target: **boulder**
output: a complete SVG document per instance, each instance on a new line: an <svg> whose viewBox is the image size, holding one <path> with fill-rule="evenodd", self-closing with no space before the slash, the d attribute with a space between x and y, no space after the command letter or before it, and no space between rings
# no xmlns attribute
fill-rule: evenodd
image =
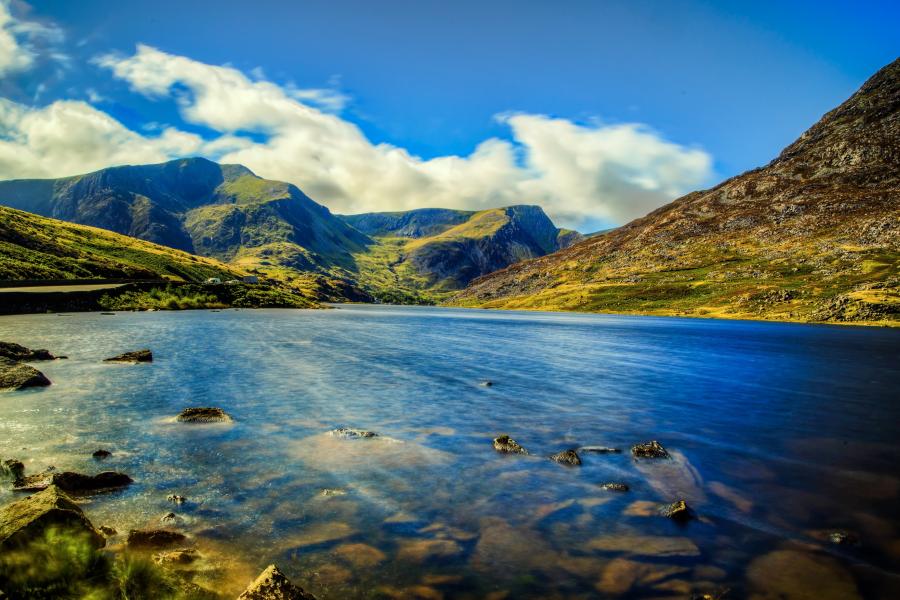
<svg viewBox="0 0 900 600"><path fill-rule="evenodd" d="M601 484L598 486L605 490L621 492L626 492L630 489L628 485L623 483L615 482L608 482Z"/></svg>
<svg viewBox="0 0 900 600"><path fill-rule="evenodd" d="M631 449L632 455L637 458L668 458L669 454L665 448L656 440L652 440L644 443L634 445Z"/></svg>
<svg viewBox="0 0 900 600"><path fill-rule="evenodd" d="M550 456L550 459L557 463L569 466L580 466L582 463L580 457L575 449L568 449Z"/></svg>
<svg viewBox="0 0 900 600"><path fill-rule="evenodd" d="M660 514L674 520L684 522L696 518L693 512L684 500L679 500L671 504L665 505L660 508Z"/></svg>
<svg viewBox="0 0 900 600"><path fill-rule="evenodd" d="M586 453L596 453L600 454L607 453L619 453L622 451L618 448L602 446L584 446L577 449L581 452Z"/></svg>
<svg viewBox="0 0 900 600"><path fill-rule="evenodd" d="M103 360L106 362L123 362L130 363L153 362L152 353L148 348L136 351L128 352L109 358Z"/></svg>
<svg viewBox="0 0 900 600"><path fill-rule="evenodd" d="M45 471L45 472L17 479L13 488L18 491L32 491L41 490L53 485L68 493L85 494L125 487L134 481L126 474L112 471L102 472L96 475L88 475L72 472L61 472Z"/></svg>
<svg viewBox="0 0 900 600"><path fill-rule="evenodd" d="M24 475L24 464L20 461L16 459L4 459L0 464L0 477L16 480L22 478Z"/></svg>
<svg viewBox="0 0 900 600"><path fill-rule="evenodd" d="M17 390L32 387L51 386L50 380L42 373L36 369L28 365L4 357L0 357L0 390Z"/></svg>
<svg viewBox="0 0 900 600"><path fill-rule="evenodd" d="M194 407L185 409L179 413L176 419L178 422L191 423L206 423L229 422L233 421L232 417L221 408L211 407Z"/></svg>
<svg viewBox="0 0 900 600"><path fill-rule="evenodd" d="M295 585L280 571L276 565L272 564L266 568L250 586L236 600L315 600L315 596L306 592L300 587Z"/></svg>
<svg viewBox="0 0 900 600"><path fill-rule="evenodd" d="M8 358L14 361L29 361L52 360L57 359L49 351L44 349L32 350L18 344L0 341L0 357Z"/></svg>
<svg viewBox="0 0 900 600"><path fill-rule="evenodd" d="M371 431L349 428L338 428L330 432L334 436L344 438L369 438L378 437L377 433Z"/></svg>
<svg viewBox="0 0 900 600"><path fill-rule="evenodd" d="M112 453L110 451L103 449L98 449L92 453L92 457L98 460L102 460L109 457Z"/></svg>
<svg viewBox="0 0 900 600"><path fill-rule="evenodd" d="M93 546L99 548L105 546L105 539L93 526L80 509L64 492L55 486L51 486L44 490L8 505L0 509L0 550L5 550L24 544L41 535L49 527L59 527L85 533Z"/></svg>
<svg viewBox="0 0 900 600"><path fill-rule="evenodd" d="M496 451L503 453L510 453L527 455L528 451L507 435L501 435L493 440L493 446Z"/></svg>
<svg viewBox="0 0 900 600"><path fill-rule="evenodd" d="M128 535L127 544L129 548L150 549L160 549L183 543L187 539L185 535L181 533L169 530L159 529L153 529L151 530L131 530Z"/></svg>

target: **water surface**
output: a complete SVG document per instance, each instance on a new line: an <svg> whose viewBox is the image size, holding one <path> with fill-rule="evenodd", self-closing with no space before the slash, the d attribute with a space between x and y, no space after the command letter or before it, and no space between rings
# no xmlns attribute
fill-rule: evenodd
<svg viewBox="0 0 900 600"><path fill-rule="evenodd" d="M33 473L48 466L85 472L114 469L129 473L137 482L125 491L90 498L83 507L91 520L120 530L154 525L173 508L165 499L172 492L187 496L179 526L207 558L198 569L197 582L234 594L271 561L319 597L508 598L680 597L730 587L733 597L900 598L900 471L900 332L893 330L749 322L391 307L347 306L327 311L269 310L0 316L0 338L70 356L68 360L36 364L55 384L47 389L0 394L0 457L19 457ZM172 417L188 406L220 406L236 418L232 425L191 426L172 422ZM615 446L623 454L584 454L582 467L566 468L545 458L556 451L585 445ZM668 461L635 461L627 451L632 443L658 439L674 456ZM657 506L685 498L701 518L681 526L657 515ZM102 358L146 346L155 352L152 365L105 365ZM490 446L493 436L507 432L532 452L527 456L499 456ZM380 438L340 440L327 432L341 426L376 430ZM850 530L862 540L858 546L834 546L826 538L833 530ZM598 483L627 482L628 493L605 492ZM101 446L114 452L101 466L89 456ZM4 486L0 503L16 497Z"/></svg>

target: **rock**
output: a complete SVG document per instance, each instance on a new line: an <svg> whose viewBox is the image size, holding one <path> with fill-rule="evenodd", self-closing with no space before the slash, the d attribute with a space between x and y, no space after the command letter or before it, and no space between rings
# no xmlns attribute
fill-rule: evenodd
<svg viewBox="0 0 900 600"><path fill-rule="evenodd" d="M859 539L855 534L845 531L836 531L829 533L828 538L831 543L838 545L859 545Z"/></svg>
<svg viewBox="0 0 900 600"><path fill-rule="evenodd" d="M239 596L237 600L315 600L315 597L294 584L280 571L276 565L272 564L268 566L248 588Z"/></svg>
<svg viewBox="0 0 900 600"><path fill-rule="evenodd" d="M779 549L753 560L746 569L747 597L756 600L858 600L862 598L854 577L838 560L825 555L797 550Z"/></svg>
<svg viewBox="0 0 900 600"><path fill-rule="evenodd" d="M86 533L92 545L97 548L105 546L105 539L93 526L80 509L64 492L55 486L51 486L44 490L8 505L0 509L0 550L6 550L23 544L43 534L45 529L52 526L64 528Z"/></svg>
<svg viewBox="0 0 900 600"><path fill-rule="evenodd" d="M232 417L226 413L223 409L214 407L196 407L184 409L175 419L180 422L191 423L204 423L227 422L233 422Z"/></svg>
<svg viewBox="0 0 900 600"><path fill-rule="evenodd" d="M348 428L338 428L330 432L334 436L344 438L369 438L378 437L377 433L371 431Z"/></svg>
<svg viewBox="0 0 900 600"><path fill-rule="evenodd" d="M18 344L0 341L0 357L8 358L14 361L29 361L52 360L57 359L47 350L42 349L36 350L32 350Z"/></svg>
<svg viewBox="0 0 900 600"><path fill-rule="evenodd" d="M507 435L501 435L493 440L493 446L496 451L503 453L511 453L527 455L528 451Z"/></svg>
<svg viewBox="0 0 900 600"><path fill-rule="evenodd" d="M328 497L343 496L347 494L346 490L337 488L325 488L321 490L321 495L324 497Z"/></svg>
<svg viewBox="0 0 900 600"><path fill-rule="evenodd" d="M93 458L100 460L107 458L113 454L109 451L104 449L98 449L92 453Z"/></svg>
<svg viewBox="0 0 900 600"><path fill-rule="evenodd" d="M185 548L159 553L154 555L153 559L157 564L165 566L179 566L192 564L200 558L199 552L194 549Z"/></svg>
<svg viewBox="0 0 900 600"><path fill-rule="evenodd" d="M479 385L483 387L491 387L493 386L493 382L490 380L482 380Z"/></svg>
<svg viewBox="0 0 900 600"><path fill-rule="evenodd" d="M693 512L684 500L679 500L671 504L665 505L659 510L661 515L674 520L684 522L696 518Z"/></svg>
<svg viewBox="0 0 900 600"><path fill-rule="evenodd" d="M550 456L550 459L560 464L571 466L580 466L582 462L575 449L569 449Z"/></svg>
<svg viewBox="0 0 900 600"><path fill-rule="evenodd" d="M105 362L124 362L129 363L152 362L152 353L148 348L136 351L123 353L123 354L104 359Z"/></svg>
<svg viewBox="0 0 900 600"><path fill-rule="evenodd" d="M13 487L17 491L32 491L41 490L53 485L69 493L91 493L125 487L134 481L126 474L112 471L102 472L94 476L71 472L55 472L49 471L17 479Z"/></svg>
<svg viewBox="0 0 900 600"><path fill-rule="evenodd" d="M167 501L171 502L177 505L182 505L188 500L184 496L173 494L167 496Z"/></svg>
<svg viewBox="0 0 900 600"><path fill-rule="evenodd" d="M601 446L584 446L577 449L581 452L586 453L619 453L622 451L618 448L609 447Z"/></svg>
<svg viewBox="0 0 900 600"><path fill-rule="evenodd" d="M184 534L173 531L159 529L161 530L131 530L128 535L127 544L130 548L141 548L145 549L169 547L183 542L187 539Z"/></svg>
<svg viewBox="0 0 900 600"><path fill-rule="evenodd" d="M184 523L184 518L181 517L173 512L170 512L160 518L160 522L165 525L180 525Z"/></svg>
<svg viewBox="0 0 900 600"><path fill-rule="evenodd" d="M0 390L17 390L32 387L51 386L50 380L42 373L36 369L28 365L4 357L0 357Z"/></svg>
<svg viewBox="0 0 900 600"><path fill-rule="evenodd" d="M16 480L22 478L24 475L24 464L20 461L16 459L7 459L0 462L0 477Z"/></svg>
<svg viewBox="0 0 900 600"><path fill-rule="evenodd" d="M111 537L117 535L118 533L116 529L112 527L108 526L101 526L97 529L106 537Z"/></svg>
<svg viewBox="0 0 900 600"><path fill-rule="evenodd" d="M633 456L639 458L669 458L669 453L657 440L646 442L632 446L631 451Z"/></svg>
<svg viewBox="0 0 900 600"><path fill-rule="evenodd" d="M611 491L626 492L630 489L628 485L623 483L613 482L608 482L599 485L603 489Z"/></svg>
<svg viewBox="0 0 900 600"><path fill-rule="evenodd" d="M706 593L698 592L691 595L691 600L725 600L730 595L730 588L721 588L715 591Z"/></svg>

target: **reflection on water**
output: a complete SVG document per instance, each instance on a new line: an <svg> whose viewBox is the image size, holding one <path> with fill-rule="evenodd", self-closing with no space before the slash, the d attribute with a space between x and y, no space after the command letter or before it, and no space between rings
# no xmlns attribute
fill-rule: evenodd
<svg viewBox="0 0 900 600"><path fill-rule="evenodd" d="M39 365L55 384L46 389L0 395L0 457L19 457L33 473L50 465L75 471L123 470L137 481L127 490L88 499L83 507L93 521L119 530L160 525L160 518L173 510L203 558L190 566L196 581L235 594L271 561L321 598L503 598L680 597L730 588L735 598L900 598L899 407L900 335L897 331L759 323L358 306L326 311L246 311L0 317L0 338L70 356L68 360ZM236 419L233 424L184 425L170 418L188 406L220 406ZM586 445L623 447L623 454L582 454L583 466L569 469L546 459L553 452ZM631 444L658 438L673 454L669 461L634 461L627 451ZM682 526L658 516L659 504L685 498L700 518ZM112 365L100 359L139 347L151 347L156 361L150 365ZM529 456L496 454L490 439L506 432L531 451ZM380 437L348 440L328 433L339 426L374 430ZM836 530L852 531L862 542L857 546L830 545L827 535ZM627 482L629 492L604 491L604 482ZM114 452L102 465L90 457L100 447ZM189 499L178 507L167 501L169 493ZM14 494L4 486L0 501L8 502Z"/></svg>

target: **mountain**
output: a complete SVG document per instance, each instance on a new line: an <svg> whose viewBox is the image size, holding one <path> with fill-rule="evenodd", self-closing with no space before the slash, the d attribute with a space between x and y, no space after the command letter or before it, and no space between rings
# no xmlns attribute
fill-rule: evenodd
<svg viewBox="0 0 900 600"><path fill-rule="evenodd" d="M900 322L900 62L900 58L878 72L847 101L829 113L766 166L728 180L711 189L692 193L618 229L583 241L557 253L518 264L476 280L449 303L464 306L664 314L838 322Z"/></svg>
<svg viewBox="0 0 900 600"><path fill-rule="evenodd" d="M189 158L151 165L113 167L83 175L50 180L17 180L0 182L0 204L49 217L105 229L199 255L246 264L275 262L305 270L315 270L334 266L353 267L351 253L362 249L372 241L312 200L291 184L260 178L241 165L221 165L202 158Z"/></svg>
<svg viewBox="0 0 900 600"><path fill-rule="evenodd" d="M355 256L360 284L376 296L391 299L438 298L461 289L473 279L519 261L553 252L580 238L578 232L558 229L540 207L522 205L479 211L467 211L444 209L422 209L403 212L358 214L341 217L347 222L377 242Z"/></svg>

